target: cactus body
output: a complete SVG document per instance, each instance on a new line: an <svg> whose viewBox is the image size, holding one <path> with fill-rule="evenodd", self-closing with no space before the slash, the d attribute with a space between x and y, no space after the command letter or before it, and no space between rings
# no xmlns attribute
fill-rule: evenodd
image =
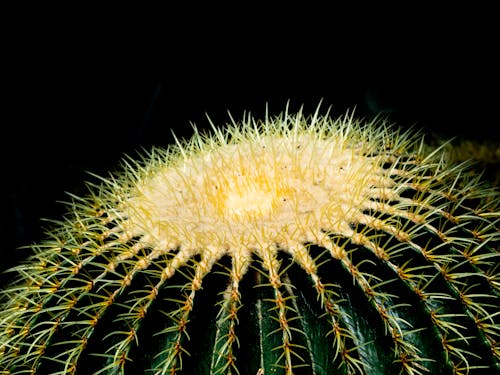
<svg viewBox="0 0 500 375"><path fill-rule="evenodd" d="M67 216L56 225L44 242L32 247L34 254L28 261L12 269L17 279L3 291L0 315L0 374L402 374L461 374L500 371L499 324L499 193L482 183L469 166L448 164L439 150L428 151L419 133L403 132L379 119L368 123L348 115L334 119L317 111L311 116L285 113L260 122L250 117L209 134L200 134L167 150L154 149L140 161L124 161L123 171L89 185L89 196L72 198Z"/></svg>

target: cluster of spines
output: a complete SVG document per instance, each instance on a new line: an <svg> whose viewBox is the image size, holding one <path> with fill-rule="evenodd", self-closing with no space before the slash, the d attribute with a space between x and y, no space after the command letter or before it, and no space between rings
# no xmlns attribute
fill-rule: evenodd
<svg viewBox="0 0 500 375"><path fill-rule="evenodd" d="M419 348L411 341L423 328L416 328L405 319L407 305L397 303L398 296L390 293L390 285L400 281L415 294L430 317L433 329L441 341L446 360L457 374L492 364L481 364L468 342L477 339L491 349L497 368L500 359L498 315L499 274L495 264L498 257L498 215L494 192L477 185L479 180L460 175L464 165L445 170L445 164L427 159L407 159L391 151L390 167L401 191L396 203L379 201L373 206L385 205L381 213L370 212L376 224L362 223L353 229L355 237L339 238L330 233L316 245L328 250L331 258L338 261L378 314L393 345L394 359L406 374L426 373L428 358L422 357ZM149 249L141 241L114 230L120 215L113 200L103 202L102 197L120 198L116 191L123 188L124 181L108 181L108 191L87 199L75 198L72 211L74 215L60 224L52 239L35 248L34 262L16 268L22 282L6 291L6 296L12 300L0 314L0 326L7 327L1 338L2 372L35 373L44 359L60 365L60 373L74 373L96 326L111 307L118 305L116 318L123 330L108 333L113 343L101 354L107 363L97 373L124 371L135 344L140 346L138 331L162 288L177 288L180 296L169 301L175 308L166 314L173 323L156 334L169 336L171 344L153 360L158 370L153 373L175 373L183 368L183 358L189 353L184 342L196 339L189 332L190 315L206 274L212 267L211 258L181 259L174 253L158 253ZM226 273L229 285L223 290L217 317L215 350L211 359L212 367L222 374L239 374L237 354L241 339L237 337L238 315L243 304L239 286L248 268L254 267L262 280L259 286L271 289L269 314L277 324L277 328L268 332L268 336L279 336L280 344L274 347L276 365L289 374L312 360L305 358L308 348L293 341L298 336L306 337L295 341L307 344L307 332L294 323L302 318L296 300L295 286L287 275L288 270L270 251L257 260L242 250L239 258L234 257ZM361 373L367 370L363 355L363 343L351 323L339 291L342 285L323 281L319 274L324 254L315 258L304 248L293 252L310 280L324 315L329 321L333 358L345 373ZM148 284L137 290L128 290L135 277L142 273L147 273ZM174 273L183 273L187 283L172 286L168 283ZM373 258L358 258L356 244L372 252ZM394 276L388 280L376 275L377 267L387 268ZM470 328L464 321L472 322L480 337L469 337ZM402 198L404 189L412 191L412 198ZM390 210L394 214L389 220L385 217ZM65 339L56 343L58 335ZM380 228L384 235L372 229Z"/></svg>

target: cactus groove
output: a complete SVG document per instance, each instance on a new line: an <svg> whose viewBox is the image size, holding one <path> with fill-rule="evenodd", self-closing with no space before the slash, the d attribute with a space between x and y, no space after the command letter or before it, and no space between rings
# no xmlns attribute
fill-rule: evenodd
<svg viewBox="0 0 500 375"><path fill-rule="evenodd" d="M194 136L166 149L155 148L136 160L124 158L120 171L88 182L87 196L71 196L66 216L54 224L43 242L28 247L32 252L28 260L10 270L14 281L2 290L0 318L0 374L319 374L467 374L500 372L500 347L499 192L487 184L469 163L450 164L442 148L430 149L419 131L403 131L382 119L367 121L348 114L334 118L318 109L312 115L285 112L261 121L250 116L204 133L194 128Z"/></svg>

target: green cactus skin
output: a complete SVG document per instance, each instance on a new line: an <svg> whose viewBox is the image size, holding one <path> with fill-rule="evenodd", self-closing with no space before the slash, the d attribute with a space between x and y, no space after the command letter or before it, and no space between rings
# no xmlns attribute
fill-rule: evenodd
<svg viewBox="0 0 500 375"><path fill-rule="evenodd" d="M448 164L441 148L429 152L419 132L403 131L379 118L368 122L349 114L333 119L327 111L323 116L319 109L311 115L287 112L259 121L249 116L203 135L195 129L194 137L165 150L153 149L140 160L124 159L122 171L88 184L88 196L72 196L67 215L48 232L46 240L31 247L35 254L14 269L15 280L3 290L0 317L0 374L385 374L455 374L496 373L500 371L499 193L471 172L470 164Z"/></svg>

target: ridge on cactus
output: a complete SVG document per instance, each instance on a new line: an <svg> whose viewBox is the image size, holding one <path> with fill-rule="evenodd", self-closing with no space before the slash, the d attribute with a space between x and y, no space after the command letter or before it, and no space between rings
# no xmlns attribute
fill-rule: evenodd
<svg viewBox="0 0 500 375"><path fill-rule="evenodd" d="M250 116L204 133L194 128L194 136L166 149L154 148L138 160L124 159L121 170L88 185L88 196L72 196L67 215L54 225L43 242L29 247L34 255L11 270L14 281L2 291L0 315L0 374L451 374L500 373L500 349L499 192L482 181L468 163L449 164L441 148L429 150L421 133L402 130L380 118L368 122L350 113L334 118L318 109L312 115L285 112L259 120Z"/></svg>

